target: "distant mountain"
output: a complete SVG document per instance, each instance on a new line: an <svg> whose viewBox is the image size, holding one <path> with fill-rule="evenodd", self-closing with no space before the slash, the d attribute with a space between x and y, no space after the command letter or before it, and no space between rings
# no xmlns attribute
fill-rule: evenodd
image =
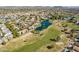
<svg viewBox="0 0 79 59"><path fill-rule="evenodd" d="M27 9L27 8L30 9L36 9L34 8L39 9L44 8L45 9L46 8L51 9L49 8L54 8L65 9L69 9L73 10L71 9L75 10L79 10L79 6L0 6L0 9L24 9L22 8Z"/></svg>
<svg viewBox="0 0 79 59"><path fill-rule="evenodd" d="M14 9L21 8L49 8L51 6L0 6L0 8L16 8Z"/></svg>

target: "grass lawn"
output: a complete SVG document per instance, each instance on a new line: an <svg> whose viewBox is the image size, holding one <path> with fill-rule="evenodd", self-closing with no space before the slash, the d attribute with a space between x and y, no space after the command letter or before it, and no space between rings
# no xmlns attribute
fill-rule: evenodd
<svg viewBox="0 0 79 59"><path fill-rule="evenodd" d="M79 30L79 26L72 23L62 22L63 25L67 25L71 28L75 30Z"/></svg>
<svg viewBox="0 0 79 59"><path fill-rule="evenodd" d="M72 29L79 30L79 26L78 26L74 24L70 23L69 25L68 23L69 27L71 27Z"/></svg>
<svg viewBox="0 0 79 59"><path fill-rule="evenodd" d="M76 20L79 20L79 16L76 16Z"/></svg>
<svg viewBox="0 0 79 59"><path fill-rule="evenodd" d="M52 26L48 26L50 27L47 29L46 28L46 32L44 32L43 36L39 36L39 39L41 39L29 45L26 45L20 48L14 50L14 51L19 52L25 52L23 51L31 52L35 51L44 45L45 45L52 42L51 40L50 42L50 38L54 38L58 36L60 33L59 31Z"/></svg>
<svg viewBox="0 0 79 59"><path fill-rule="evenodd" d="M61 50L64 46L64 44L57 44L59 45L55 44L58 42L53 42L48 44L47 44L39 48L37 51L42 52L56 52ZM51 46L52 44L52 48L50 49L47 48L47 46ZM62 43L63 43L63 42L62 41Z"/></svg>

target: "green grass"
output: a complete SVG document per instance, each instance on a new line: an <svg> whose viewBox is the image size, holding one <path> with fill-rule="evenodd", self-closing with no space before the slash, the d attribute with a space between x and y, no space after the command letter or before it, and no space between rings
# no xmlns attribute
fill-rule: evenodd
<svg viewBox="0 0 79 59"><path fill-rule="evenodd" d="M43 37L40 36L39 39L41 39L32 44L23 46L23 47L13 50L17 52L23 52L25 51L30 52L28 51L32 52L35 51L44 45L45 45L52 42L51 40L50 42L50 38L54 38L58 36L60 33L58 30L50 26L50 28L48 28L47 32L45 32Z"/></svg>
<svg viewBox="0 0 79 59"><path fill-rule="evenodd" d="M69 25L67 26L75 30L79 30L79 26L74 24L75 23L72 23L62 22L62 25Z"/></svg>
<svg viewBox="0 0 79 59"><path fill-rule="evenodd" d="M79 20L79 16L74 17L77 19L75 20Z"/></svg>
<svg viewBox="0 0 79 59"><path fill-rule="evenodd" d="M78 26L74 24L70 23L69 25L68 23L69 27L71 27L72 29L79 30L79 26Z"/></svg>

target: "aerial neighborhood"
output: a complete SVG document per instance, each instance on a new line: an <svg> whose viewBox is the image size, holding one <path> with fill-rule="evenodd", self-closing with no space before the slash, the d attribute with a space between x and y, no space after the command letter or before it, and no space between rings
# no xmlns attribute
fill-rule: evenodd
<svg viewBox="0 0 79 59"><path fill-rule="evenodd" d="M44 7L39 6L35 7L27 7L29 6L23 7L18 7L17 5L17 8L13 7L9 7L1 8L0 6L0 51L12 51L16 52L14 51L24 52L22 51L27 52L39 52L37 51L46 52L79 52L79 11L77 11L73 6L73 9L70 8L72 7L59 7L61 6L57 7L56 6L54 7L48 7L50 6Z"/></svg>

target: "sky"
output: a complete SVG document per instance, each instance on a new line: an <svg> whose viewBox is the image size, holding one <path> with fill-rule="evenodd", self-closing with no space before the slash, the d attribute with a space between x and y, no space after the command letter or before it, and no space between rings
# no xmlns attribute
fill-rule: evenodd
<svg viewBox="0 0 79 59"><path fill-rule="evenodd" d="M0 0L0 6L79 6L79 0Z"/></svg>

